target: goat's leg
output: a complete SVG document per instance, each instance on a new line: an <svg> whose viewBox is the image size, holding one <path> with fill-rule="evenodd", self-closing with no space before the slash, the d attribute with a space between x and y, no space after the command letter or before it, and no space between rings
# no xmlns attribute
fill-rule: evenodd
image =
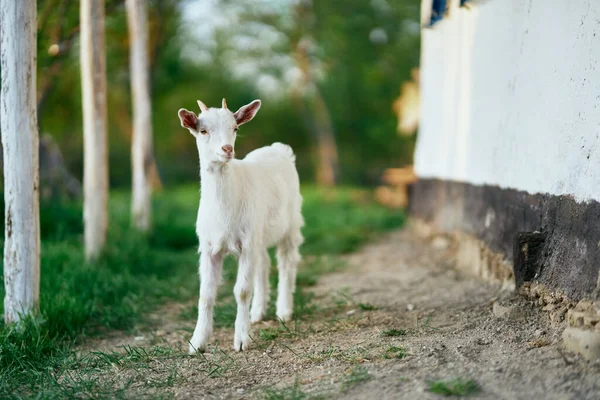
<svg viewBox="0 0 600 400"><path fill-rule="evenodd" d="M252 323L258 322L262 320L266 314L268 306L270 289L269 284L270 258L266 249L264 249L257 259L258 262L255 267L254 276L254 288L252 304L250 314Z"/></svg>
<svg viewBox="0 0 600 400"><path fill-rule="evenodd" d="M234 294L237 304L237 313L235 323L234 348L236 351L245 350L249 347L250 341L250 301L252 294L252 286L254 269L260 259L257 254L255 249L249 247L249 250L242 251L238 265L238 271L236 283L234 287Z"/></svg>
<svg viewBox="0 0 600 400"><path fill-rule="evenodd" d="M293 294L295 290L297 266L301 259L299 252L299 247L303 239L299 230L291 233L282 239L277 248L278 269L279 275L277 305L277 315L280 320L287 321L291 319L293 312Z"/></svg>
<svg viewBox="0 0 600 400"><path fill-rule="evenodd" d="M221 254L214 256L207 251L202 251L199 270L200 274L200 290L198 306L198 320L192 337L190 341L189 352L191 355L197 351L204 351L207 343L212 333L213 323L213 310L216 299L218 287L221 277L223 259Z"/></svg>

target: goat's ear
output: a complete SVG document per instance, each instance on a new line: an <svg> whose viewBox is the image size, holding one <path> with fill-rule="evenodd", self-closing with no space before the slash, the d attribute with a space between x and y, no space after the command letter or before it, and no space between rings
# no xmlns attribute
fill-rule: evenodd
<svg viewBox="0 0 600 400"><path fill-rule="evenodd" d="M181 122L182 127L187 128L193 135L197 135L197 127L198 119L195 113L182 108L178 111L178 115Z"/></svg>
<svg viewBox="0 0 600 400"><path fill-rule="evenodd" d="M238 125L241 125L252 120L262 105L260 100L255 100L250 103L242 107L234 113L234 117Z"/></svg>

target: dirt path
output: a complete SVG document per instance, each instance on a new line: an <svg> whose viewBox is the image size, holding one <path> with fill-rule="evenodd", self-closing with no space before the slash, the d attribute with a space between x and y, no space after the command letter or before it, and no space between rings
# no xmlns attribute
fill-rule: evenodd
<svg viewBox="0 0 600 400"><path fill-rule="evenodd" d="M430 381L458 378L475 380L482 389L472 397L490 399L600 399L600 365L586 363L574 355L562 351L560 341L563 325L552 326L547 315L525 301L499 289L465 277L449 267L453 250L441 240L434 247L404 230L388 235L348 257L350 267L341 272L323 276L314 290L318 307L312 320L283 328L272 322L255 327L253 333L256 342L251 351L237 354L229 349L233 334L231 329L217 330L215 340L220 344L204 356L187 357L182 354L195 321L178 319L178 306L169 306L156 315L157 328L128 337L115 338L87 345L105 350L124 343L151 349L153 345L170 346L181 349L168 354L152 353L145 374L146 384L137 380L130 388L140 397L170 396L179 399L206 398L252 398L291 399L312 397L354 399L435 399L441 396L430 391ZM514 319L500 319L492 311L494 301L509 302L524 316ZM119 375L124 382L132 372L122 367ZM162 386L152 382L168 382Z"/></svg>

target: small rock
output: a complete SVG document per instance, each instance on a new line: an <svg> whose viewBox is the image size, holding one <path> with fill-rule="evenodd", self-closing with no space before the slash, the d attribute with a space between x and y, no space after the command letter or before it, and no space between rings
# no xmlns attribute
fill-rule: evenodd
<svg viewBox="0 0 600 400"><path fill-rule="evenodd" d="M587 326L596 326L600 321L600 315L590 312L591 313L586 313L584 317L584 324Z"/></svg>
<svg viewBox="0 0 600 400"><path fill-rule="evenodd" d="M544 311L553 311L559 306L555 305L557 304L551 303L546 305L541 309Z"/></svg>
<svg viewBox="0 0 600 400"><path fill-rule="evenodd" d="M557 299L551 295L549 294L547 294L543 296L543 300L545 304L553 304L557 303Z"/></svg>
<svg viewBox="0 0 600 400"><path fill-rule="evenodd" d="M432 245L433 247L439 250L447 249L448 248L450 243L448 239L444 237L439 236L434 239L433 238Z"/></svg>
<svg viewBox="0 0 600 400"><path fill-rule="evenodd" d="M492 342L488 340L483 338L479 338L475 340L475 344L480 345L488 345Z"/></svg>
<svg viewBox="0 0 600 400"><path fill-rule="evenodd" d="M583 320L586 314L582 311L569 310L567 313L567 320L569 321L569 325L574 326L583 326L584 323Z"/></svg>
<svg viewBox="0 0 600 400"><path fill-rule="evenodd" d="M587 311L593 308L593 304L591 301L587 300L582 300L576 305L575 309L579 311Z"/></svg>
<svg viewBox="0 0 600 400"><path fill-rule="evenodd" d="M539 329L535 331L534 336L534 337L538 338L542 336L546 333L545 330Z"/></svg>
<svg viewBox="0 0 600 400"><path fill-rule="evenodd" d="M355 309L347 311L346 315L351 315L355 314L356 310L357 309Z"/></svg>
<svg viewBox="0 0 600 400"><path fill-rule="evenodd" d="M517 334L518 335L513 336L512 339L505 339L504 342L506 343L510 343L510 342L514 343L518 343L522 342L522 340L521 336Z"/></svg>
<svg viewBox="0 0 600 400"><path fill-rule="evenodd" d="M413 311L414 309L414 305L412 304L408 304L406 307L408 311Z"/></svg>
<svg viewBox="0 0 600 400"><path fill-rule="evenodd" d="M515 320L520 319L524 317L524 312L519 308L515 306L511 305L502 305L496 301L493 306L493 312L496 317L506 319Z"/></svg>
<svg viewBox="0 0 600 400"><path fill-rule="evenodd" d="M244 389L242 388L238 388L237 391L237 393L241 393L240 394L244 392Z"/></svg>
<svg viewBox="0 0 600 400"><path fill-rule="evenodd" d="M573 327L567 327L563 333L562 336L565 347L569 350L581 354L586 360L595 360L600 359L600 332Z"/></svg>
<svg viewBox="0 0 600 400"><path fill-rule="evenodd" d="M145 340L145 337L143 336L136 336L134 339L134 341L141 341Z"/></svg>
<svg viewBox="0 0 600 400"><path fill-rule="evenodd" d="M550 314L550 319L552 323L560 323L564 321L567 310L567 308L565 307L561 307Z"/></svg>

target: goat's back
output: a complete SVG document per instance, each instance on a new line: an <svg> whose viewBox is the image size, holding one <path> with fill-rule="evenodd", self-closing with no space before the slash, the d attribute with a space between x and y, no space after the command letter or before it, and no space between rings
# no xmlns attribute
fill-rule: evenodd
<svg viewBox="0 0 600 400"><path fill-rule="evenodd" d="M281 143L274 144L257 149L249 153L242 161L249 166L251 165L261 172L260 178L263 201L267 203L274 200L280 204L276 206L270 205L269 226L280 225L276 222L283 223L289 229L298 229L304 224L301 214L302 200L298 175L295 164L295 156L291 147Z"/></svg>
<svg viewBox="0 0 600 400"><path fill-rule="evenodd" d="M255 150L249 153L244 159L246 161L266 161L270 159L295 162L295 154L290 146L279 142L276 142L269 146L262 147Z"/></svg>

